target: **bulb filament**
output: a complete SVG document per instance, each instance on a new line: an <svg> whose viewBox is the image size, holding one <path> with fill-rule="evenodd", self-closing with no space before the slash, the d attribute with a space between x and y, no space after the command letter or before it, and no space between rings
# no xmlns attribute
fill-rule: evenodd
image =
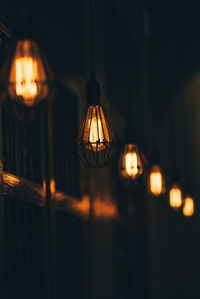
<svg viewBox="0 0 200 299"><path fill-rule="evenodd" d="M37 76L37 63L30 57L23 57L16 59L16 92L17 96L22 96L26 102L27 103L30 101L32 104L32 100L37 96L37 85L35 79Z"/></svg>
<svg viewBox="0 0 200 299"><path fill-rule="evenodd" d="M94 117L90 120L89 121L90 132L89 135L89 142L90 142L92 146L96 148L96 143L99 143L100 148L102 143L104 138L103 139L103 134L102 125L100 120L98 120L97 122L96 117Z"/></svg>
<svg viewBox="0 0 200 299"><path fill-rule="evenodd" d="M126 172L127 172L129 176L135 176L138 172L138 166L137 155L134 151L134 153L127 153L125 159L125 164Z"/></svg>

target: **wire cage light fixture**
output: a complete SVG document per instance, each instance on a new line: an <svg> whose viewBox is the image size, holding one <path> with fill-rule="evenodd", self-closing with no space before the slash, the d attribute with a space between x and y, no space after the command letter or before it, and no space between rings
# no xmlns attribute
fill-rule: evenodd
<svg viewBox="0 0 200 299"><path fill-rule="evenodd" d="M160 155L155 145L152 154L152 160L151 165L147 173L147 190L149 194L155 197L158 197L162 195L166 192L166 187L165 176L161 166L160 159ZM155 131L154 130L154 135L155 135ZM155 140L155 136L154 137Z"/></svg>
<svg viewBox="0 0 200 299"><path fill-rule="evenodd" d="M117 146L117 142L112 128L106 112L104 108L100 102L100 88L99 84L96 80L94 69L94 53L93 30L93 2L94 1L90 0L90 10L91 44L91 64L90 79L87 85L87 106L79 130L76 143L79 155L82 161L86 167L90 167L95 168L101 167L108 166L114 156Z"/></svg>
<svg viewBox="0 0 200 299"><path fill-rule="evenodd" d="M11 109L12 104L19 104L29 108L39 103L43 100L48 98L52 92L53 80L53 76L46 59L42 54L37 43L36 42L34 36L34 30L30 15L27 9L24 9L19 17L19 26L17 29L16 36L7 59L1 70L0 83L1 97L6 106Z"/></svg>
<svg viewBox="0 0 200 299"><path fill-rule="evenodd" d="M103 106L100 103L99 99L100 95L100 91L98 82L96 82L95 78L91 78L87 86L87 97L88 101L86 110L85 112L80 126L76 144L81 159L86 167L103 167L108 165L112 159L115 153L117 145L116 139L112 128L105 110Z"/></svg>
<svg viewBox="0 0 200 299"><path fill-rule="evenodd" d="M127 92L127 127L125 132L126 136L125 142L124 142L122 151L119 159L119 163L118 167L119 171L119 176L122 182L130 186L134 184L136 179L137 179L143 174L145 165L146 164L146 160L143 153L141 152L139 147L136 141L136 136L134 128L132 122L132 117L131 112L132 104L130 92L130 86L131 88L130 79L130 54L129 56L130 48L128 35L127 16L127 2L128 1L124 0L124 43L125 47L124 47L126 67Z"/></svg>
<svg viewBox="0 0 200 299"><path fill-rule="evenodd" d="M143 153L138 145L136 141L135 135L133 127L131 127L131 123L129 123L128 125L127 132L128 130L126 141L123 146L123 148L120 155L118 167L119 171L119 176L122 182L127 185L129 186L133 186L134 185L136 180L143 175L144 171L144 170L147 166L147 162L145 157Z"/></svg>

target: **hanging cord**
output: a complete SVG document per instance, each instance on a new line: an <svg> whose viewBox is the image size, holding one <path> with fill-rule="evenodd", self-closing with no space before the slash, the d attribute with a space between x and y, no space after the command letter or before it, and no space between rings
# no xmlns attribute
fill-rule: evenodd
<svg viewBox="0 0 200 299"><path fill-rule="evenodd" d="M191 184L190 180L189 165L189 157L188 152L189 154L189 148L188 144L189 144L188 132L188 128L186 120L186 109L184 101L182 104L182 120L183 128L182 126L183 134L183 154L185 169L185 176L184 176L186 192L191 192L190 187L191 189L190 182Z"/></svg>
<svg viewBox="0 0 200 299"><path fill-rule="evenodd" d="M126 134L127 138L126 138L128 143L135 143L136 139L134 125L132 121L132 116L131 111L132 113L131 93L131 81L130 83L131 77L130 58L130 41L128 31L128 16L127 11L128 13L127 4L127 0L124 0L123 3L124 5L123 10L124 14L123 18L124 28L123 36L124 44L125 67L126 71L127 91L127 129Z"/></svg>
<svg viewBox="0 0 200 299"><path fill-rule="evenodd" d="M176 169L177 163L176 158L177 160L176 153L176 139L174 127L173 112L173 102L171 106L170 124L171 143L171 171L172 177L173 182L171 183L176 183L173 181L179 179L178 178L177 170Z"/></svg>
<svg viewBox="0 0 200 299"><path fill-rule="evenodd" d="M93 0L89 0L89 4L90 24L90 56L91 60L90 71L90 80L92 81L96 81L96 78L94 68L94 25L93 6Z"/></svg>
<svg viewBox="0 0 200 299"><path fill-rule="evenodd" d="M124 50L125 54L126 66L126 71L127 89L127 111L128 127L132 126L131 125L131 107L130 88L130 46L128 32L128 25L127 6L127 0L124 0L124 38L124 45L125 49ZM130 128L129 129L130 131Z"/></svg>

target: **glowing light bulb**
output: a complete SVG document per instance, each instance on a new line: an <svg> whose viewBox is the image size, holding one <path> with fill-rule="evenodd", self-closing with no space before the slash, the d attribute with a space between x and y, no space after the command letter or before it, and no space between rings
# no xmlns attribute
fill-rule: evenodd
<svg viewBox="0 0 200 299"><path fill-rule="evenodd" d="M135 176L138 172L138 170L137 165L138 167L137 160L137 155L134 151L134 153L127 153L125 157L125 164L126 172L127 172L129 176Z"/></svg>
<svg viewBox="0 0 200 299"><path fill-rule="evenodd" d="M169 194L170 205L171 207L176 209L180 207L182 204L182 193L180 187L176 184L174 184L171 188Z"/></svg>
<svg viewBox="0 0 200 299"><path fill-rule="evenodd" d="M158 196L164 193L165 191L165 185L164 176L160 167L161 166L155 165L151 168L151 169L149 173L147 184L148 191L152 194L156 196Z"/></svg>
<svg viewBox="0 0 200 299"><path fill-rule="evenodd" d="M120 158L119 163L119 170L120 176L125 183L127 182L129 185L129 180L134 180L140 176L143 172L143 167L137 145L135 144L126 144Z"/></svg>
<svg viewBox="0 0 200 299"><path fill-rule="evenodd" d="M110 137L108 131L107 123L101 106L97 105L92 105L94 106L89 106L87 113L85 126L84 130L83 141L87 149L97 151L101 151L105 149L107 145L110 141Z"/></svg>
<svg viewBox="0 0 200 299"><path fill-rule="evenodd" d="M23 57L25 58L20 58L16 59L16 92L17 96L22 96L27 103L33 99L37 96L37 85L35 81L35 77L37 76L37 63L32 58L28 57Z"/></svg>
<svg viewBox="0 0 200 299"><path fill-rule="evenodd" d="M47 76L42 59L41 58L37 44L33 41L29 40L21 40L17 42L17 43L13 58L10 65L9 77L8 88L8 92L11 99L14 99L28 106L33 106L37 102L42 99L46 99L49 90L47 82Z"/></svg>
<svg viewBox="0 0 200 299"><path fill-rule="evenodd" d="M189 196L186 196L184 201L183 212L184 216L192 216L194 213L194 201L192 197L188 195Z"/></svg>

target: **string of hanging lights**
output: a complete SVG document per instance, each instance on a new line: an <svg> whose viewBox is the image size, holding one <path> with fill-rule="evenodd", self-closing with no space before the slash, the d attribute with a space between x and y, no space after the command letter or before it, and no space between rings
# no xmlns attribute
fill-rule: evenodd
<svg viewBox="0 0 200 299"><path fill-rule="evenodd" d="M26 11L21 18L21 27L17 34L17 38L14 43L9 56L2 69L0 80L1 98L4 103L15 103L30 108L44 100L50 97L52 93L53 79L52 73L45 58L41 53L39 47L34 38L33 29L29 16ZM108 165L113 158L117 147L116 138L105 110L100 101L100 86L96 79L94 68L94 31L93 8L93 0L90 0L90 41L91 55L90 77L87 86L87 106L79 130L76 142L79 155L85 166L90 167L103 167ZM124 0L124 34L126 53L127 89L127 116L128 122L126 132L126 138L119 161L119 174L122 181L127 185L131 186L140 177L146 172L144 155L139 149L136 139L134 129L132 124L131 109L130 84L130 69L127 20L127 1ZM152 161L151 166L147 172L147 182L146 186L148 193L155 197L159 197L166 193L166 189L165 177L161 165L157 148L155 145L152 155ZM182 208L183 215L187 217L194 215L195 209L195 200L189 192L184 196L176 176L174 176L168 193L169 199L169 205L175 210Z"/></svg>
<svg viewBox="0 0 200 299"><path fill-rule="evenodd" d="M127 13L127 1L125 0L124 1L124 46L126 70L127 94L127 120L126 137L120 157L119 162L119 175L122 181L126 184L130 186L134 184L135 180L139 178L144 172L145 160L140 150L136 140L135 131L132 122L131 107L130 82L130 54L129 56L130 49L128 40L129 40L128 36Z"/></svg>

